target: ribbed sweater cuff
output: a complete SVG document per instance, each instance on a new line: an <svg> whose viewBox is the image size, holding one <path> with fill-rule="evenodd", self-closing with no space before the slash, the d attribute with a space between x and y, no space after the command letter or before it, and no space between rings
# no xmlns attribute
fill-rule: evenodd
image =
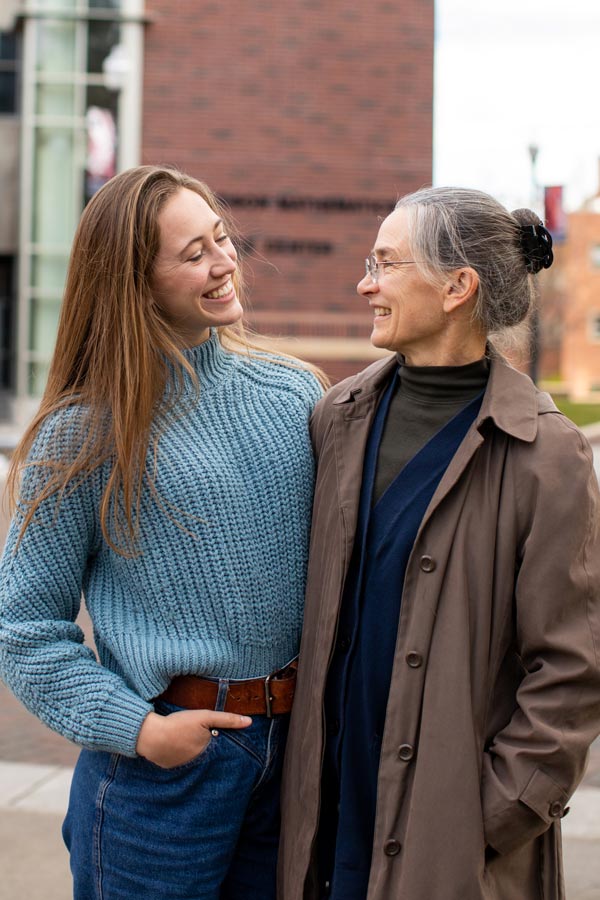
<svg viewBox="0 0 600 900"><path fill-rule="evenodd" d="M112 693L104 707L100 711L98 716L94 723L94 738L90 744L90 748L132 757L136 756L136 744L141 726L146 716L153 711L153 706L125 686L122 690L117 690Z"/></svg>

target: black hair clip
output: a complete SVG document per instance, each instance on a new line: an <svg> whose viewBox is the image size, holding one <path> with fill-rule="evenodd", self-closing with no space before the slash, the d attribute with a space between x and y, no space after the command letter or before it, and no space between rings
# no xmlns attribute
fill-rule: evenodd
<svg viewBox="0 0 600 900"><path fill-rule="evenodd" d="M520 245L526 264L527 271L532 274L536 274L543 268L549 268L553 263L552 236L544 226L540 225L520 225Z"/></svg>

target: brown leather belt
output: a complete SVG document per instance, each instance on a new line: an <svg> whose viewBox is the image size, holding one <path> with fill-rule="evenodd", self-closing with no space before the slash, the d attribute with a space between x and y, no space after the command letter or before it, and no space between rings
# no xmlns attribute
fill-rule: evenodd
<svg viewBox="0 0 600 900"><path fill-rule="evenodd" d="M288 666L264 678L228 681L224 711L244 715L264 715L268 717L291 712L296 681L297 661L293 660ZM215 709L219 688L219 682L192 675L183 675L174 677L168 687L157 699L188 709Z"/></svg>

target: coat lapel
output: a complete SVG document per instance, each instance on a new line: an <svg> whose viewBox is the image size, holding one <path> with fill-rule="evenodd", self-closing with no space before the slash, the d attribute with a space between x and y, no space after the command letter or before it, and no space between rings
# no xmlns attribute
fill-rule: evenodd
<svg viewBox="0 0 600 900"><path fill-rule="evenodd" d="M526 442L534 441L537 432L538 398L535 386L523 375L511 367L500 356L492 356L489 380L479 414L464 439L450 463L436 491L422 520L419 532L423 530L434 512L457 483L473 457L484 441L484 437L481 430L487 420L492 421L500 430L513 437Z"/></svg>
<svg viewBox="0 0 600 900"><path fill-rule="evenodd" d="M368 378L360 377L365 373L360 373L350 385L348 390L338 397L333 406L333 426L335 453L338 470L338 500L348 546L352 547L355 539L366 445L378 404L386 386L397 365L395 356L383 362L374 375Z"/></svg>

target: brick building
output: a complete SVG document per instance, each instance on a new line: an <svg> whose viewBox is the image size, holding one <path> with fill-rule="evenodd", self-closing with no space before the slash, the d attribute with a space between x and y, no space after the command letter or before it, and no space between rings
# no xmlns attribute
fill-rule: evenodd
<svg viewBox="0 0 600 900"><path fill-rule="evenodd" d="M600 392L600 194L586 203L582 209L567 215L566 240L555 247L555 265L545 275L542 299L543 344L545 349L545 364L542 374L546 377L558 376L566 393L574 400L587 400L593 392Z"/></svg>
<svg viewBox="0 0 600 900"><path fill-rule="evenodd" d="M600 203L597 198L587 209L568 215L568 241L564 249L565 256L563 293L565 298L561 348L561 374L574 399L585 398L591 391L600 391Z"/></svg>
<svg viewBox="0 0 600 900"><path fill-rule="evenodd" d="M203 178L225 196L254 251L247 261L251 270L252 324L267 333L302 336L299 349L322 362L333 376L357 370L367 358L370 315L354 291L381 216L389 212L397 196L431 181L433 36L433 1L421 0L351 4L334 0L327 4L306 0L253 3L205 4L200 16L196 0L181 0L177 16L169 16L170 0L148 0L148 12L156 18L146 30L143 121L143 161L170 161Z"/></svg>
<svg viewBox="0 0 600 900"><path fill-rule="evenodd" d="M432 180L433 0L376 0L368 5L302 0L216 3L209 0L60 0L46 6L27 0L2 0L0 19L0 163L5 201L0 212L0 312L4 329L0 343L2 387L22 398L42 390L52 349L71 238L82 208L95 189L114 172L139 163L172 163L209 183L230 205L244 238L251 303L248 319L257 330L285 337L284 345L321 363L334 378L360 368L375 353L368 344L370 314L354 291L379 222L400 195Z"/></svg>

